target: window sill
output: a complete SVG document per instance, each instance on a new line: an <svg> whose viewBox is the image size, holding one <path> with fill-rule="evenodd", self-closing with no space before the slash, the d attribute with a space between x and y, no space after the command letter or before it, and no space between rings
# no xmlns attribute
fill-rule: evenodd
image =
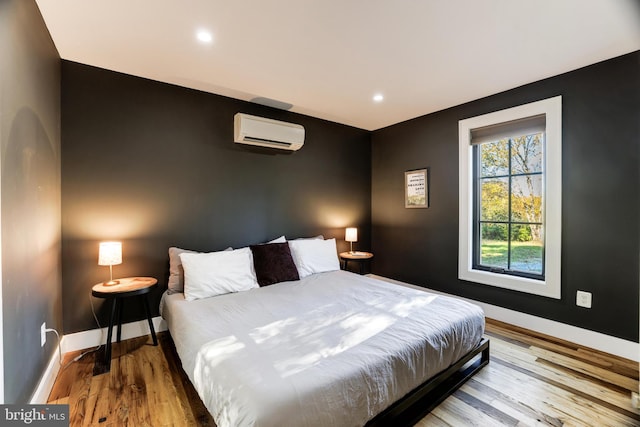
<svg viewBox="0 0 640 427"><path fill-rule="evenodd" d="M554 283L547 278L547 280L538 280L480 270L474 270L461 266L458 275L459 279L475 283L479 283L512 290L558 299L561 298L560 288L559 283Z"/></svg>

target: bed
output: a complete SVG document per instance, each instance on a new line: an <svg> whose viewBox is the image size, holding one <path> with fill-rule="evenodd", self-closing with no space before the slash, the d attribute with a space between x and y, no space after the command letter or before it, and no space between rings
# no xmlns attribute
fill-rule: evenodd
<svg viewBox="0 0 640 427"><path fill-rule="evenodd" d="M161 309L185 371L219 427L232 426L278 427L289 426L326 426L411 425L488 362L489 351L488 342L482 338L484 331L484 314L479 307L457 299L437 295L332 268L327 271L307 272L301 278L211 297L188 300L182 292L162 295ZM300 260L296 260L298 271L302 272Z"/></svg>

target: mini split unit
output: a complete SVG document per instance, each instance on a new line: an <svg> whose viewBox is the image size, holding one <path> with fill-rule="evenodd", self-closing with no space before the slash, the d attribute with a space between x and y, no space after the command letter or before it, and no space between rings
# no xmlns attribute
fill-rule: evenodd
<svg viewBox="0 0 640 427"><path fill-rule="evenodd" d="M298 150L304 145L305 130L303 126L296 124L279 121L271 119L254 116L242 113L237 113L234 117L234 142L238 143L293 151Z"/></svg>

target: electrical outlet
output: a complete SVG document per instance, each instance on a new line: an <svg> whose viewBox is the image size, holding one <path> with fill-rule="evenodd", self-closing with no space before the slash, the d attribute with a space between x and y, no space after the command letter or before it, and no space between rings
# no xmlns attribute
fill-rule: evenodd
<svg viewBox="0 0 640 427"><path fill-rule="evenodd" d="M46 341L46 322L43 322L41 326L41 347L43 347L45 345Z"/></svg>
<svg viewBox="0 0 640 427"><path fill-rule="evenodd" d="M576 298L576 305L582 307L587 308L591 308L592 306L592 294L589 292L581 291L577 291Z"/></svg>

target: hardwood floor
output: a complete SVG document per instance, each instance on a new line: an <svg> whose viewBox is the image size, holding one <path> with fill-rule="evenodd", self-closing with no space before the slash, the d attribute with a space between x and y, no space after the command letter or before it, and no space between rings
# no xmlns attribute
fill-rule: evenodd
<svg viewBox="0 0 640 427"><path fill-rule="evenodd" d="M632 407L630 396L632 391L638 391L638 367L637 363L499 322L487 319L486 335L491 339L491 363L417 424L421 427L502 426L569 426L602 427L640 426L640 410ZM159 347L152 346L150 338L144 337L128 340L113 346L111 373L93 376L94 352L70 364L59 373L49 398L49 403L68 403L70 407L71 426L215 426L214 422L201 402L183 370L168 333L159 333ZM65 365L82 352L65 354Z"/></svg>
<svg viewBox="0 0 640 427"><path fill-rule="evenodd" d="M634 362L547 336L488 319L486 333L491 340L491 363L420 422L418 426L570 426L601 427L640 426L640 410L631 407L631 391L638 391L638 364Z"/></svg>
<svg viewBox="0 0 640 427"><path fill-rule="evenodd" d="M81 351L66 354L63 363L64 368L58 375L48 400L49 403L69 403L70 426L126 426L137 427L178 426L215 426L214 421L204 406L183 370L169 334L163 331L157 334L158 346L153 346L150 337L140 337L113 344L111 369L109 373L93 376L93 368L97 353L90 353L78 361L68 364L74 358L82 353Z"/></svg>

